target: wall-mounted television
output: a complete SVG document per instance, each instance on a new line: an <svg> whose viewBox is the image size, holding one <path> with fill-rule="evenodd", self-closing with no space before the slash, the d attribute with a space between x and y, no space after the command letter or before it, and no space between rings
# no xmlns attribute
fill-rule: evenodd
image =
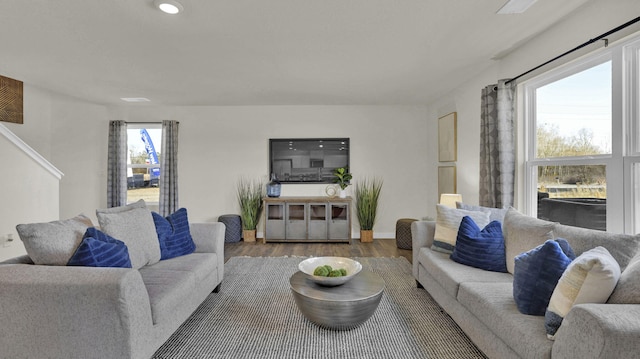
<svg viewBox="0 0 640 359"><path fill-rule="evenodd" d="M336 168L349 167L349 138L283 138L283 139L269 139L269 149L270 173L275 175L278 181L282 183L333 183L333 173Z"/></svg>

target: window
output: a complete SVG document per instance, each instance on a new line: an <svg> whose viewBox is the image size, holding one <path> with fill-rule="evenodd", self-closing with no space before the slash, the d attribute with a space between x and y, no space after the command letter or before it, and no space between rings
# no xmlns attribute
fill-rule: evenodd
<svg viewBox="0 0 640 359"><path fill-rule="evenodd" d="M132 203L142 199L148 204L159 204L159 191L160 159L161 156L160 149L162 138L162 131L161 124L149 123L143 124L127 124L128 159L127 168L127 203Z"/></svg>
<svg viewBox="0 0 640 359"><path fill-rule="evenodd" d="M582 59L553 70L523 84L521 90L524 97L525 119L525 203L528 213L535 214L540 218L576 226L617 232L636 233L640 228L640 224L633 213L640 213L640 188L637 182L640 178L640 136L638 130L639 76L640 36L624 43L600 50ZM629 61L635 66L626 66Z"/></svg>
<svg viewBox="0 0 640 359"><path fill-rule="evenodd" d="M535 89L536 107L535 111L536 139L536 158L567 157L574 157L605 154L611 154L611 131L612 127L611 110L611 60L566 77L561 78Z"/></svg>

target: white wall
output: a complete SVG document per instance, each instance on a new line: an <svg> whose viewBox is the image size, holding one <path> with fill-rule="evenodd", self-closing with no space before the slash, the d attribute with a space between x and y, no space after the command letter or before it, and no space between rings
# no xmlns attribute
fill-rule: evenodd
<svg viewBox="0 0 640 359"><path fill-rule="evenodd" d="M56 96L52 93L29 85L24 83L23 90L23 124L5 123L5 126L37 152L46 159L51 160L51 145L52 141L51 132L52 115L51 108L53 100Z"/></svg>
<svg viewBox="0 0 640 359"><path fill-rule="evenodd" d="M457 112L457 139L458 149L456 165L457 192L461 193L464 203L477 204L479 200L479 161L480 139L480 107L481 103L480 94L482 88L496 80L495 69L491 68L475 78L469 80L466 84L449 95L430 105L429 122L432 132L437 133L438 125L438 118L452 112ZM431 151L434 153L433 160L430 164L433 172L437 171L437 165L451 165L447 163L438 163L437 146ZM435 218L435 205L430 211L429 215Z"/></svg>
<svg viewBox="0 0 640 359"><path fill-rule="evenodd" d="M12 233L15 240L7 247L0 247L0 260L24 253L24 248L15 229L16 225L22 223L45 222L72 217L80 213L84 213L95 219L95 208L103 207L106 200L106 181L103 176L106 171L106 139L104 132L107 127L107 109L101 105L92 104L69 97L60 95L25 84L24 89L24 124L5 123L6 127L64 175L59 180L1 135L0 165L3 169L3 174L0 178L0 204L2 202L0 220L0 238L4 238L8 233Z"/></svg>
<svg viewBox="0 0 640 359"><path fill-rule="evenodd" d="M282 137L349 137L351 145L351 170L355 181L366 176L379 176L384 180L379 219L374 229L376 237L395 237L395 220L405 217L422 218L429 207L428 196L430 185L426 159L429 151L427 138L426 107L414 106L230 106L226 107L179 107L165 108L139 107L119 108L116 116L131 122L143 122L173 119L180 121L179 166L180 204L189 210L190 219L194 221L215 221L219 215L240 212L236 202L236 183L241 176L268 179L268 139ZM325 196L325 185L300 184L283 184L282 196ZM353 236L359 235L359 228L354 219Z"/></svg>
<svg viewBox="0 0 640 359"><path fill-rule="evenodd" d="M487 85L497 83L498 79L512 78L571 49L636 17L638 13L638 0L611 0L609 1L593 1L584 6L563 21L496 62L493 66L448 94L428 104L429 112L429 132L437 131L437 118L450 112L456 111L458 115L458 143L457 184L458 192L463 195L463 200L471 204L478 204L479 182L479 164L480 98L481 90ZM529 78L602 46L604 42L598 42L573 55L556 62L528 76ZM522 208L522 178L519 177L516 190L516 208ZM609 37L611 42L639 29L637 24L629 29ZM518 143L522 144L522 119L517 119L517 125L519 133ZM523 172L522 162L523 158L520 150L518 161L517 176ZM436 171L438 165L436 157L430 164L430 171Z"/></svg>
<svg viewBox="0 0 640 359"><path fill-rule="evenodd" d="M0 226L0 261L27 253L17 234L16 225L22 223L43 222L58 219L59 185L58 178L33 159L4 135L0 134L0 163L3 169L3 173L0 177ZM5 241L10 233L14 239L11 243Z"/></svg>
<svg viewBox="0 0 640 359"><path fill-rule="evenodd" d="M379 218L374 229L377 238L395 237L395 220L405 217L423 218L435 202L435 195L429 195L436 175L427 171L430 152L435 148L432 140L426 140L434 135L427 132L427 108L420 106L253 106L231 107L129 107L109 108L32 88L25 87L25 125L11 125L11 129L64 173L59 186L59 203L53 204L58 212L38 217L37 222L68 218L83 213L95 221L95 209L106 207L106 174L108 123L109 119L122 119L132 122L156 122L165 119L180 120L180 204L188 209L192 221L215 221L220 214L239 213L236 201L236 183L241 176L261 177L267 182L268 168L268 139L278 137L351 137L351 170L356 181L365 176L380 176L384 181ZM310 195L325 196L325 185L283 185L282 196ZM9 220L9 225L37 221L32 216ZM26 212L33 205L16 200L16 205ZM353 232L355 238L360 233L354 216Z"/></svg>
<svg viewBox="0 0 640 359"><path fill-rule="evenodd" d="M93 222L97 224L95 213L96 208L106 208L106 186L108 131L109 112L105 106L88 103L70 97L56 96L51 107L53 122L51 133L51 153L52 161L65 175L60 183L60 218L70 218L82 213L91 218Z"/></svg>
<svg viewBox="0 0 640 359"><path fill-rule="evenodd" d="M15 230L16 224L49 221L59 219L59 180L43 168L8 139L0 134L0 165L2 172L0 179L0 238L5 239L10 232L15 240L6 247L0 246L0 260L27 253ZM23 89L24 97L24 124L4 123L5 127L35 151L46 159L50 161L51 96L49 92L25 84Z"/></svg>

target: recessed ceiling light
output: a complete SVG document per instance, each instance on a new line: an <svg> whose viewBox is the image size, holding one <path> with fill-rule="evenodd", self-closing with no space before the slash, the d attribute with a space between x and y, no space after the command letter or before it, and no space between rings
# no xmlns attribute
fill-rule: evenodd
<svg viewBox="0 0 640 359"><path fill-rule="evenodd" d="M146 98L142 98L141 97L137 98L122 98L120 99L126 102L150 102L150 100Z"/></svg>
<svg viewBox="0 0 640 359"><path fill-rule="evenodd" d="M178 1L172 0L154 0L154 5L157 7L162 11L168 14L177 14L183 11L184 9L182 5Z"/></svg>
<svg viewBox="0 0 640 359"><path fill-rule="evenodd" d="M497 12L497 14L515 14L524 12L538 0L508 0Z"/></svg>

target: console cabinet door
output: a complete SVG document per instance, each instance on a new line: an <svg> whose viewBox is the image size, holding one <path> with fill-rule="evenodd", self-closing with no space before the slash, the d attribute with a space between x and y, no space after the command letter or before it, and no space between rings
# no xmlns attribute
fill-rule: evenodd
<svg viewBox="0 0 640 359"><path fill-rule="evenodd" d="M350 199L344 200L335 198L311 197L298 197L296 198L285 198L279 199L265 198L265 240L279 242L334 242L349 243L351 236Z"/></svg>
<svg viewBox="0 0 640 359"><path fill-rule="evenodd" d="M341 239L350 240L350 209L348 203L329 203L329 213L330 217L329 228L329 234L328 239L330 240Z"/></svg>
<svg viewBox="0 0 640 359"><path fill-rule="evenodd" d="M307 220L308 216L307 205L304 203L290 203L286 202L286 240L307 240Z"/></svg>
<svg viewBox="0 0 640 359"><path fill-rule="evenodd" d="M265 238L267 239L282 240L286 239L285 232L285 207L284 203L267 203L265 207L266 207L266 219Z"/></svg>
<svg viewBox="0 0 640 359"><path fill-rule="evenodd" d="M309 212L308 231L308 235L307 239L312 240L327 240L327 230L328 226L327 213L328 203L309 203Z"/></svg>

